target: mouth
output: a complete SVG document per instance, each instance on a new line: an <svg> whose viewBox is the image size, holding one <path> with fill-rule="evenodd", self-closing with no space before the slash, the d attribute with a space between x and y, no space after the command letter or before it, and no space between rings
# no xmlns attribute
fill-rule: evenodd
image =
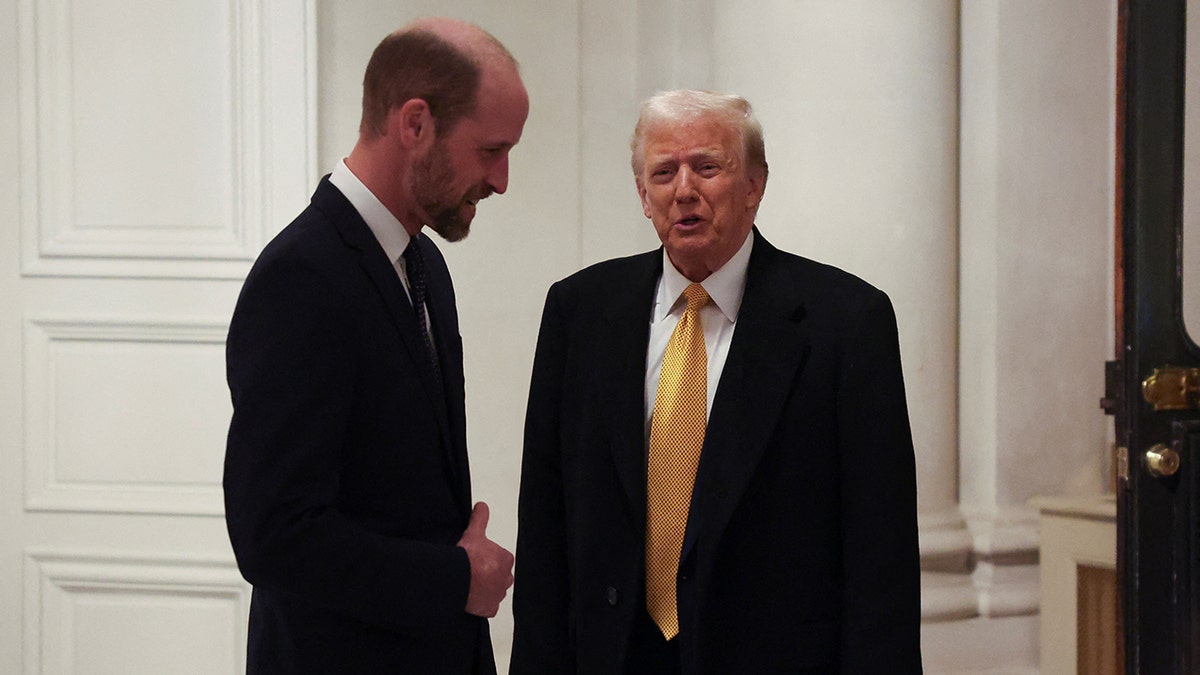
<svg viewBox="0 0 1200 675"><path fill-rule="evenodd" d="M487 198L491 195L491 191L485 191L481 190L474 195L468 196L464 199L465 204L474 207L481 201Z"/></svg>
<svg viewBox="0 0 1200 675"><path fill-rule="evenodd" d="M676 227L687 228L691 228L702 222L702 218L695 215L691 215L679 219L676 223Z"/></svg>

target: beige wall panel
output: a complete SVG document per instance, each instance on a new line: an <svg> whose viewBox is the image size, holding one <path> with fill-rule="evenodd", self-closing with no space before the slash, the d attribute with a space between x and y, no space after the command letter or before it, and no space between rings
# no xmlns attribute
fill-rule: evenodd
<svg viewBox="0 0 1200 675"><path fill-rule="evenodd" d="M765 2L749 13L738 2L715 2L713 87L743 94L754 104L764 126L771 176L757 222L766 237L781 248L849 270L888 292L896 308L918 467L922 514L935 514L955 507L957 496L955 417L956 378L957 172L957 7L952 1L882 5L870 2Z"/></svg>
<svg viewBox="0 0 1200 675"><path fill-rule="evenodd" d="M26 556L26 673L49 675L79 673L183 673L226 675L245 670L245 622L249 604L249 590L230 563L190 560L146 559L39 552Z"/></svg>
<svg viewBox="0 0 1200 675"><path fill-rule="evenodd" d="M232 412L224 382L224 324L74 321L34 319L26 327L26 503L32 510L107 511L221 515L221 454L215 450L224 446L224 429L213 420L227 420ZM187 388L188 395L169 395Z"/></svg>
<svg viewBox="0 0 1200 675"><path fill-rule="evenodd" d="M0 0L0 157L0 273L0 456L0 526L0 672L185 672L194 663L196 672L237 672L245 645L244 588L235 569L221 513L221 465L230 409L223 374L223 340L241 278L267 237L282 226L275 210L285 204L289 219L312 187L315 152L315 0L131 0ZM28 551L120 551L118 558L41 557L29 568L24 553ZM182 557L220 561L222 580L213 586ZM26 591L44 573L54 580L43 595ZM63 665L64 659L87 661L75 671ZM75 622L69 635L58 619L69 616ZM196 640L185 645L186 627Z"/></svg>
<svg viewBox="0 0 1200 675"><path fill-rule="evenodd" d="M308 103L306 10L303 4L277 13L269 1L189 0L185 2L22 0L20 17L21 89L22 252L24 273L32 275L240 278L272 229L272 200L282 195L294 200L306 193L311 161L311 111Z"/></svg>
<svg viewBox="0 0 1200 675"><path fill-rule="evenodd" d="M1066 492L1078 495L1098 494L1108 486L1108 429L1112 423L1097 407L1104 388L1103 363L1113 357L1110 261L1113 226L1115 35L1115 5L1098 8L1092 0L1062 0L1049 4L999 3L997 143L997 179L996 246L997 376L996 501L1001 505L1020 505L1033 496ZM964 294L964 303L977 299Z"/></svg>

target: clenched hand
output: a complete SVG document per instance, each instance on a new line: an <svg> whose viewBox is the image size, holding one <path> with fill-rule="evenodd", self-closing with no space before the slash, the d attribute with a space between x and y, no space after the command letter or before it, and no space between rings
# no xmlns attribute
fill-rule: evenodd
<svg viewBox="0 0 1200 675"><path fill-rule="evenodd" d="M512 585L514 557L510 552L487 538L486 531L490 512L486 503L480 501L474 507L466 530L457 545L463 548L468 556L471 574L470 586L465 611L473 615L490 618L497 614L499 605Z"/></svg>

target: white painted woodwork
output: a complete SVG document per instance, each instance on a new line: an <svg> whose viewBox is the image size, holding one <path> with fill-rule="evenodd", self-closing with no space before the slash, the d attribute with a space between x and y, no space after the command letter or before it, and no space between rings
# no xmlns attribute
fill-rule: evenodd
<svg viewBox="0 0 1200 675"><path fill-rule="evenodd" d="M1082 566L1111 570L1115 569L1117 549L1116 502L1112 497L1086 498L1047 497L1032 500L1032 506L1040 511L1041 534L1041 634L1040 665L1044 673L1078 673L1078 568Z"/></svg>
<svg viewBox="0 0 1200 675"><path fill-rule="evenodd" d="M25 564L26 672L51 674L92 673L210 673L214 675L242 672L245 668L246 615L249 607L249 591L231 560L206 560L177 557L154 559L124 557L104 554L46 553L27 553Z"/></svg>
<svg viewBox="0 0 1200 675"><path fill-rule="evenodd" d="M224 378L224 339L240 283L260 247L306 202L315 178L315 0L0 0L0 210L0 467L0 673L225 673L244 671L249 588L235 567L222 516L221 472L230 405Z"/></svg>
<svg viewBox="0 0 1200 675"><path fill-rule="evenodd" d="M165 3L149 0L21 0L18 24L20 50L21 118L22 261L24 274L54 276L174 277L240 279L267 238L280 228L275 200L293 201L297 185L308 182L312 157L310 83L305 67L309 40L304 1L198 0Z"/></svg>
<svg viewBox="0 0 1200 675"><path fill-rule="evenodd" d="M46 319L28 320L25 333L25 390L22 396L26 404L25 491L27 510L145 513L220 516L223 512L221 489L222 454L213 450L224 444L224 431L214 420L228 419L232 411L224 380L223 357L227 318L201 323L169 323L162 320L69 321ZM156 392L178 391L185 382L190 395L157 396Z"/></svg>

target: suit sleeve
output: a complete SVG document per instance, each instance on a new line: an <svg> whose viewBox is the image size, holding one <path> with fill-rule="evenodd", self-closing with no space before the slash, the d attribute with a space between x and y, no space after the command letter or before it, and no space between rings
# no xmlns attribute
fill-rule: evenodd
<svg viewBox="0 0 1200 675"><path fill-rule="evenodd" d="M895 315L888 297L878 290L866 304L850 334L841 371L837 401L839 452L843 466L841 484L843 524L844 610L841 652L843 672L920 673L920 584L915 465L902 372Z"/></svg>
<svg viewBox="0 0 1200 675"><path fill-rule="evenodd" d="M510 669L511 675L576 672L570 633L571 617L565 504L563 490L559 404L564 383L566 348L563 323L556 298L555 286L547 296L536 349L526 419L519 502L517 548L513 604L514 632Z"/></svg>
<svg viewBox="0 0 1200 675"><path fill-rule="evenodd" d="M227 340L227 373L234 409L227 442L224 478L227 526L241 572L250 583L371 624L402 630L436 627L464 616L470 574L466 552L459 547L393 537L366 529L340 511L339 471L355 399L356 361L345 327L350 309L330 290L332 284L309 265L277 260L253 271L239 299ZM404 451L402 435L397 450Z"/></svg>

